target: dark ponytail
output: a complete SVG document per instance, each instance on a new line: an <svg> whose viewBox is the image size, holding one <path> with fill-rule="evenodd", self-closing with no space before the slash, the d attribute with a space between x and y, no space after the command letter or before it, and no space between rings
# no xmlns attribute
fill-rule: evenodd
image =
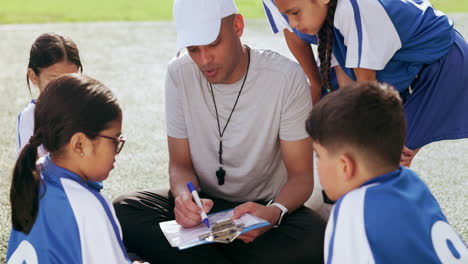
<svg viewBox="0 0 468 264"><path fill-rule="evenodd" d="M37 150L41 143L41 142L35 134L22 150L17 160L14 168L10 192L10 196L12 215L12 223L14 229L23 231L28 234L33 225L36 218L38 209L39 183L40 177L36 168Z"/></svg>
<svg viewBox="0 0 468 264"><path fill-rule="evenodd" d="M56 33L46 33L39 36L32 45L30 52L28 67L33 70L36 75L39 75L39 69L48 67L56 63L64 61L68 61L76 65L81 73L83 69L78 49L75 43L69 38ZM28 87L31 94L31 89L29 83L29 77L26 76Z"/></svg>
<svg viewBox="0 0 468 264"><path fill-rule="evenodd" d="M328 5L328 9L327 16L318 34L319 41L318 50L319 57L320 63L320 69L322 80L322 87L331 92L330 70L331 66L331 61L333 45L334 33L334 19L337 2L337 0L330 0Z"/></svg>
<svg viewBox="0 0 468 264"><path fill-rule="evenodd" d="M36 103L34 118L35 125L34 133L29 142L22 150L17 160L13 173L10 195L12 218L12 225L14 229L25 233L29 233L36 219L39 207L39 201L43 193L39 193L40 189L41 178L36 167L37 153L38 146L43 145L52 158L60 156L64 146L69 143L70 139L75 133L82 132L90 139L94 139L103 130L107 129L111 122L122 118L121 110L116 98L109 89L98 81L80 74L66 74L51 81L40 95Z"/></svg>

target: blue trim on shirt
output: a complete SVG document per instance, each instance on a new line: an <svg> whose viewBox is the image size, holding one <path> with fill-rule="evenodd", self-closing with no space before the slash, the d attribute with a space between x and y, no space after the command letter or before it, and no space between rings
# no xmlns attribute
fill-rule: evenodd
<svg viewBox="0 0 468 264"><path fill-rule="evenodd" d="M401 166L400 167L400 168L396 170L392 171L388 173L383 174L377 177L371 179L362 184L360 187L364 187L363 186L375 183L382 183L387 182L392 179L400 176L403 171L404 173L404 170L408 170Z"/></svg>
<svg viewBox="0 0 468 264"><path fill-rule="evenodd" d="M356 23L356 27L358 36L358 46L359 44L358 51L358 68L360 67L362 54L362 25L360 12L359 7L356 0L352 0L349 2L351 2L354 12L354 18Z"/></svg>
<svg viewBox="0 0 468 264"><path fill-rule="evenodd" d="M103 196L99 194L100 193L92 189L92 194L99 200L103 207L112 225L116 238L119 243L121 249L124 253L125 257L127 257L128 260L128 258L125 252L126 252L126 250L123 244L123 239L120 235L118 227L112 214L108 205L105 200Z"/></svg>
<svg viewBox="0 0 468 264"><path fill-rule="evenodd" d="M269 21L272 29L275 34L279 32L279 31L273 18L271 12L267 6L263 2L264 1L262 1L266 14Z"/></svg>
<svg viewBox="0 0 468 264"><path fill-rule="evenodd" d="M336 203L334 207L333 216L333 227L331 236L329 244L328 257L326 263L330 264L332 263L333 249L336 228L338 215L341 204L341 203L343 199L339 199Z"/></svg>
<svg viewBox="0 0 468 264"><path fill-rule="evenodd" d="M53 163L53 162L50 157L50 154L47 154L44 158L44 162L42 163L41 174L43 170L47 174L45 175L52 174L58 178L52 177L47 177L49 178L54 182L59 182L61 178L65 178L70 179L78 183L87 189L87 185L83 179L78 175L64 168L60 167Z"/></svg>
<svg viewBox="0 0 468 264"><path fill-rule="evenodd" d="M22 148L21 147L21 143L20 128L20 124L22 112L18 115L17 130L18 145L18 149Z"/></svg>

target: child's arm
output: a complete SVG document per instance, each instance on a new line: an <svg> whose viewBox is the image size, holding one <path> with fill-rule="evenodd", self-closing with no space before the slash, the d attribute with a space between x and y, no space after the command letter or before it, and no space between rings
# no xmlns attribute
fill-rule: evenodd
<svg viewBox="0 0 468 264"><path fill-rule="evenodd" d="M360 68L354 68L353 70L356 76L358 82L359 81L372 81L376 80L376 72L375 70ZM338 65L334 67L338 81L339 87L342 88L347 86L353 83L354 82L343 70L339 65Z"/></svg>
<svg viewBox="0 0 468 264"><path fill-rule="evenodd" d="M359 68L355 68L353 69L357 79L357 81L373 81L377 80L376 77L376 71L371 69Z"/></svg>
<svg viewBox="0 0 468 264"><path fill-rule="evenodd" d="M307 77L310 83L310 88L312 99L313 104L317 103L321 97L321 79L314 55L310 44L306 42L300 38L293 32L289 31L288 29L284 29L284 34L286 42L291 52L297 60L301 66Z"/></svg>
<svg viewBox="0 0 468 264"><path fill-rule="evenodd" d="M342 88L352 84L354 82L342 69L339 65L338 65L334 67L338 83L339 87Z"/></svg>

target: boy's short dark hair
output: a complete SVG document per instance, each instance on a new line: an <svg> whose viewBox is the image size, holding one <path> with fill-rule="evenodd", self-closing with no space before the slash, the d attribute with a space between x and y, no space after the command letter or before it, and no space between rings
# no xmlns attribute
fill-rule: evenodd
<svg viewBox="0 0 468 264"><path fill-rule="evenodd" d="M380 165L399 165L406 134L406 122L401 99L398 92L391 85L374 82L360 82L340 89L325 96L312 110L306 123L306 129L312 139L333 153L344 147L351 147L366 155L366 157Z"/></svg>

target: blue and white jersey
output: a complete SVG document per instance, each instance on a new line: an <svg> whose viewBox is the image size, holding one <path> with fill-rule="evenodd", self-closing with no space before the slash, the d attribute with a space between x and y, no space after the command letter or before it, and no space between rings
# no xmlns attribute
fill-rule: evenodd
<svg viewBox="0 0 468 264"><path fill-rule="evenodd" d="M22 148L28 143L34 132L34 114L36 101L33 98L30 103L26 107L18 116L16 145L17 155L21 152ZM38 155L41 157L47 154L47 152L42 145L38 149Z"/></svg>
<svg viewBox="0 0 468 264"><path fill-rule="evenodd" d="M425 0L338 0L334 19L335 35L333 53L338 63L348 75L355 80L353 68L363 68L377 70L377 80L392 84L400 92L407 89L425 64L429 64L446 55L454 42L455 34L452 21L445 15L432 7L429 1Z"/></svg>
<svg viewBox="0 0 468 264"><path fill-rule="evenodd" d="M406 146L411 149L418 149L432 142L450 139L468 138L468 125L465 114L468 110L468 44L464 39L453 27L453 22L445 15L432 7L429 1L425 0L338 0L334 18L334 37L331 63L332 67L339 65L352 80L357 80L353 69L360 68L375 70L377 80L391 84L399 91L404 103L404 108L408 125ZM273 31L278 32L291 27L284 25L288 22L276 7L273 0L263 0L265 11ZM311 36L295 31L297 35L307 42L315 43ZM332 87L337 87L333 68L331 72Z"/></svg>
<svg viewBox="0 0 468 264"><path fill-rule="evenodd" d="M427 187L414 172L406 168L402 167L397 170L372 179L356 189L341 197L334 206L327 225L324 248L325 263L329 264L338 263L468 263L468 250L460 238L448 223L437 202Z"/></svg>
<svg viewBox="0 0 468 264"><path fill-rule="evenodd" d="M295 29L290 27L288 19L286 15L280 13L273 0L263 0L263 4L266 17L267 17L271 27L272 31L276 34L276 33L284 31L284 29L288 29L288 30L293 32L303 40L308 43L318 45L318 40L316 35L305 34Z"/></svg>
<svg viewBox="0 0 468 264"><path fill-rule="evenodd" d="M407 89L425 64L429 64L446 55L454 42L455 32L453 28L453 22L445 15L432 7L429 1L425 0L338 0L334 20L334 26L335 30L332 66L340 65L351 79L356 80L353 68L365 68L377 71L377 80L389 83L401 92ZM284 25L286 19L282 17L272 0L263 0L266 14L272 28L275 33L289 27ZM297 35L310 43L315 43L313 37L294 30Z"/></svg>
<svg viewBox="0 0 468 264"><path fill-rule="evenodd" d="M91 188L76 174L55 165L48 155L41 160L38 166L43 180L40 187L39 211L31 232L27 234L12 229L10 236L7 254L7 264L40 263L130 263L122 242L122 232L111 203L98 192Z"/></svg>

